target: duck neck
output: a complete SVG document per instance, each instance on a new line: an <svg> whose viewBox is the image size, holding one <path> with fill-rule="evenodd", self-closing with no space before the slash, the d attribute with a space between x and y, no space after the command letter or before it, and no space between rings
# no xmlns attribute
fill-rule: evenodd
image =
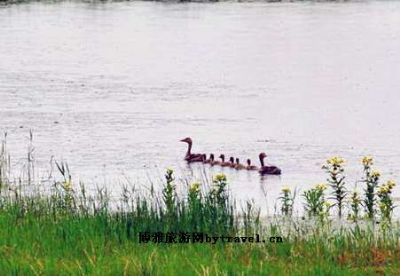
<svg viewBox="0 0 400 276"><path fill-rule="evenodd" d="M225 156L223 154L221 157L222 162L225 162Z"/></svg>
<svg viewBox="0 0 400 276"><path fill-rule="evenodd" d="M192 143L188 142L188 149L186 155L186 156L190 156L191 154Z"/></svg>
<svg viewBox="0 0 400 276"><path fill-rule="evenodd" d="M260 156L259 159L260 157L260 162L262 167L264 167L264 157Z"/></svg>

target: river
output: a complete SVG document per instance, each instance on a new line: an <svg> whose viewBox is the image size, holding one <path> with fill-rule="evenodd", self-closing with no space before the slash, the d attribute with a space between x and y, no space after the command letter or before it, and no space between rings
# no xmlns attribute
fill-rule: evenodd
<svg viewBox="0 0 400 276"><path fill-rule="evenodd" d="M128 178L133 183L149 184L149 178L158 183L166 167L174 168L178 179L197 180L204 173L210 176L221 171L227 174L231 191L239 199L253 199L260 205L272 211L282 185L303 190L326 179L320 167L326 158L338 154L346 159L347 185L351 191L362 172L360 160L363 155L373 155L384 179L400 179L400 102L400 1L361 1L340 3L303 2L299 3L184 3L130 2L93 4L72 2L50 3L34 3L0 6L0 132L8 132L8 144L16 167L26 155L30 128L34 133L35 158L38 167L47 167L51 156L68 162L73 176L89 183L105 183L111 191ZM269 162L281 167L283 176L260 177L257 173L199 165L187 166L183 160L187 146L178 140L190 135L194 141L193 151L239 157L243 161L249 157L258 165L258 153L267 152ZM400 196L400 188L395 187L395 196Z"/></svg>

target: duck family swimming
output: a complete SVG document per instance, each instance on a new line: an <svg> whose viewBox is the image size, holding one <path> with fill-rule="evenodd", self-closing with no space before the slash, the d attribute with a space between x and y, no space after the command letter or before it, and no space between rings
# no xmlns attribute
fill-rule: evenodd
<svg viewBox="0 0 400 276"><path fill-rule="evenodd" d="M189 137L179 140L188 144L188 148L184 158L188 163L201 162L205 164L209 164L212 166L218 165L224 167L229 167L238 170L258 171L262 175L279 175L282 173L281 169L276 166L270 165L265 164L264 160L267 156L263 151L259 155L260 165L262 166L258 167L251 164L251 160L249 159L246 160L247 165L240 164L239 158L230 157L229 162L225 161L225 155L221 153L219 157L222 161L215 160L215 157L213 153L210 153L208 160L206 154L196 154L191 152L192 147L193 143L192 139Z"/></svg>

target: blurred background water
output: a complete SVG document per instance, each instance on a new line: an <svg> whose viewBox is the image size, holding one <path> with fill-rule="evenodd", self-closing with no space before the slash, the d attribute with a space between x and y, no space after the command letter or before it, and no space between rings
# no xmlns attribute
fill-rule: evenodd
<svg viewBox="0 0 400 276"><path fill-rule="evenodd" d="M9 148L16 167L26 153L30 128L34 131L35 158L39 167L47 167L51 156L68 162L73 176L89 183L106 184L111 190L117 189L123 178L147 185L150 179L162 179L165 168L174 167L177 178L194 180L223 171L227 174L232 192L239 199L254 199L258 204L271 210L283 185L303 190L326 179L320 168L325 159L333 155L340 155L347 160L347 185L351 190L361 175L360 157L368 153L376 157L376 165L383 173L383 179L399 179L400 145L399 103L400 83L400 1L362 1L341 3L215 3L211 4L189 3L184 4L133 2L94 4L68 2L60 3L33 3L0 7L0 131L7 131ZM268 161L282 168L283 175L262 178L255 172L238 171L199 165L188 166L182 161L187 146L177 141L189 135L194 139L194 151L239 157L243 162L250 157L258 166L258 154L263 150L269 155ZM398 186L394 196L400 196Z"/></svg>

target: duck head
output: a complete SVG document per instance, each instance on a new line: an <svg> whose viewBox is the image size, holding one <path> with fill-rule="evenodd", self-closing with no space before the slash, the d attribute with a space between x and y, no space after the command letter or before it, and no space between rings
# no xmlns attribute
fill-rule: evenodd
<svg viewBox="0 0 400 276"><path fill-rule="evenodd" d="M186 137L186 138L179 140L182 142L184 142L190 144L192 143L192 139L190 137Z"/></svg>
<svg viewBox="0 0 400 276"><path fill-rule="evenodd" d="M259 158L262 159L266 158L268 156L263 152L259 154Z"/></svg>

